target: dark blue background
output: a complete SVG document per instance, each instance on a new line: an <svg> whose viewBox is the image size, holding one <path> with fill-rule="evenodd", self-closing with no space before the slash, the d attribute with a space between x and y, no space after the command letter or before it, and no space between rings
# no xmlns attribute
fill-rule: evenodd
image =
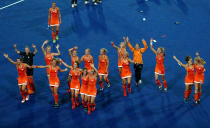
<svg viewBox="0 0 210 128"><path fill-rule="evenodd" d="M79 57L83 56L85 48L90 48L96 64L98 64L99 48L107 48L110 61L110 75L111 89L105 88L104 93L98 93L96 100L96 111L89 115L80 107L72 111L68 93L66 95L67 85L66 81L68 72L58 74L61 81L59 91L60 109L53 109L53 98L49 88L45 69L35 69L34 78L36 89L35 95L31 97L30 101L23 104L20 103L21 99L17 84L17 74L15 66L11 64L3 57L2 53L8 53L11 58L15 59L19 56L14 52L13 45L15 42L19 50L24 50L24 46L34 43L38 46L38 52L34 59L34 64L41 65L45 65L44 56L40 48L44 40L51 39L51 31L47 29L47 24L48 10L51 5L51 1L47 0L26 0L23 2L0 11L0 45L0 76L1 80L0 97L0 127L22 127L26 128L41 127L49 128L57 127L128 127L150 127L161 128L165 127L182 128L190 127L192 128L201 127L205 128L210 127L209 121L210 119L210 98L208 64L209 60L210 20L210 1L206 0L150 0L146 2L143 0L104 0L104 4L97 6L83 5L83 1L79 1L77 9L72 9L69 0L55 0L60 8L62 17L62 22L60 30L60 42L61 58L70 64L70 58L68 54L68 49L78 45ZM150 36L157 40L153 47L163 46L166 50L165 64L166 70L166 79L168 83L168 94L160 92L154 82L155 55L148 49L143 56L144 62L143 79L143 83L139 88L135 87L135 80L132 78L132 94L125 98L123 94L117 66L117 51L108 43L113 40L117 45L121 41L123 36L129 36L133 45L138 41L142 47L141 39L144 38L149 43ZM201 56L207 61L205 77L205 83L203 87L203 94L201 97L201 105L194 106L192 94L188 104L183 104L185 84L184 86L185 71L173 60L172 56L175 55L184 62L185 55L190 55L194 57L196 51L199 51ZM0 1L0 8L14 2L15 0L7 1ZM143 17L147 18L146 22L141 21ZM173 23L177 21L181 23L177 25ZM128 49L131 59L132 55ZM140 14L140 10L145 11ZM166 34L165 38L161 37Z"/></svg>

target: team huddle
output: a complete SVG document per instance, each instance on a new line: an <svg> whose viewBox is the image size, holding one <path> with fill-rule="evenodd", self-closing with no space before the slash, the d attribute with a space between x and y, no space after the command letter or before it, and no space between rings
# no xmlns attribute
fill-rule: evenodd
<svg viewBox="0 0 210 128"><path fill-rule="evenodd" d="M97 79L99 78L100 91L104 91L104 83L106 83L107 87L110 87L110 82L108 78L109 72L109 59L107 55L107 51L104 47L100 49L100 54L98 58L98 68L95 67L94 63L94 59L89 48L85 49L85 53L80 59L77 55L78 46L76 46L73 48L69 49L69 54L71 58L71 66L69 65L61 59L55 57L60 55L59 45L56 45L57 53L53 53L50 46L44 47L49 43L47 40L42 44L41 48L45 58L46 64L45 66L37 65L33 65L33 57L37 54L38 50L34 44L31 46L36 50L32 53L27 45L25 48L25 52L21 52L17 50L16 43L14 46L16 53L22 56L22 58L18 58L16 62L11 59L7 54L4 54L4 57L17 67L18 75L18 82L20 93L22 97L21 104L29 100L30 94L33 94L35 91L35 86L33 80L33 68L45 68L46 70L50 88L55 102L55 107L59 107L59 99L58 90L60 83L58 75L58 71L61 72L65 72L70 69L67 81L68 81L68 87L67 93L71 94L72 109L74 109L80 105L80 101L79 94L81 97L82 105L88 110L88 114L95 110L96 102L95 104L95 99L97 95ZM120 77L122 81L123 95L127 97L127 93L131 93L131 81L132 73L130 67L130 63L133 63L134 67L135 73L136 86L142 85L141 74L143 67L143 61L142 56L144 52L148 49L148 45L143 38L142 41L144 47L140 48L139 43L136 43L134 48L131 44L128 37L123 37L123 41L119 43L119 47L114 44L114 42L110 42L113 47L117 50L118 58L118 66ZM184 64L175 57L177 56L172 57L178 62L178 64L186 69L187 74L185 78L185 82L186 88L184 92L184 101L187 102L190 94L194 84L195 86L195 92L194 96L195 104L200 103L201 92L204 81L204 74L205 70L204 66L206 62L199 56L199 53L197 53L193 64L192 57L188 56L187 55L186 60L187 64ZM155 53L156 57L155 77L155 81L161 91L162 87L165 93L167 92L167 83L165 79L165 68L164 64L165 52L165 48L159 47L156 51L153 47L153 43L154 41L151 37L150 42L150 49ZM53 7L49 9L48 25L52 27L52 32L53 44L58 40L59 26L61 23L61 17L59 9L56 6L54 1L51 6ZM127 45L133 54L133 61L129 56L127 49ZM61 69L59 65L63 64L67 68ZM81 68L79 65L84 61L84 68ZM162 78L162 84L159 80L159 76Z"/></svg>

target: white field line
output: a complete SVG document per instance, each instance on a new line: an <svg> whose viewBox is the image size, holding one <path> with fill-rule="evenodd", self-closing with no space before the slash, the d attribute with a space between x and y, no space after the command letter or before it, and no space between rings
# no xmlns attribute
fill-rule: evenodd
<svg viewBox="0 0 210 128"><path fill-rule="evenodd" d="M20 0L18 1L13 3L6 6L0 8L0 10L2 10L9 7L19 3L24 2L24 0Z"/></svg>

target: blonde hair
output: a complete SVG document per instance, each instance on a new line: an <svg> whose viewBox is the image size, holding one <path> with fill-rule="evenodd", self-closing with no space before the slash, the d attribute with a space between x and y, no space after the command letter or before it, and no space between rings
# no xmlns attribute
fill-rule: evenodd
<svg viewBox="0 0 210 128"><path fill-rule="evenodd" d="M194 61L198 63L199 64L205 65L206 64L205 60L200 57L195 57Z"/></svg>
<svg viewBox="0 0 210 128"><path fill-rule="evenodd" d="M102 51L106 54L108 50L106 48L102 48L99 50L104 50Z"/></svg>
<svg viewBox="0 0 210 128"><path fill-rule="evenodd" d="M46 49L47 50L49 48L51 48L51 46L47 46Z"/></svg>

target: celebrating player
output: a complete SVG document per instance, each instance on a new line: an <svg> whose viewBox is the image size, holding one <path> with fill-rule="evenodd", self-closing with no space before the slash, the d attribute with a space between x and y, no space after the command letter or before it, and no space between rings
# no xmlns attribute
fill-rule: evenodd
<svg viewBox="0 0 210 128"><path fill-rule="evenodd" d="M164 91L167 92L167 83L165 79L165 69L164 65L165 49L163 47L159 47L157 50L157 52L153 47L153 40L151 37L150 43L150 47L152 51L156 54L156 62L157 62L155 70L155 78L156 82L158 85L160 90L162 90L162 85L158 79L159 76L161 76L163 83L164 87Z"/></svg>
<svg viewBox="0 0 210 128"><path fill-rule="evenodd" d="M56 40L60 39L58 38L59 28L59 27L61 23L61 16L60 9L57 7L55 2L52 2L52 6L49 10L48 21L48 27L52 26L51 27L52 29L52 33L53 43L56 43Z"/></svg>

